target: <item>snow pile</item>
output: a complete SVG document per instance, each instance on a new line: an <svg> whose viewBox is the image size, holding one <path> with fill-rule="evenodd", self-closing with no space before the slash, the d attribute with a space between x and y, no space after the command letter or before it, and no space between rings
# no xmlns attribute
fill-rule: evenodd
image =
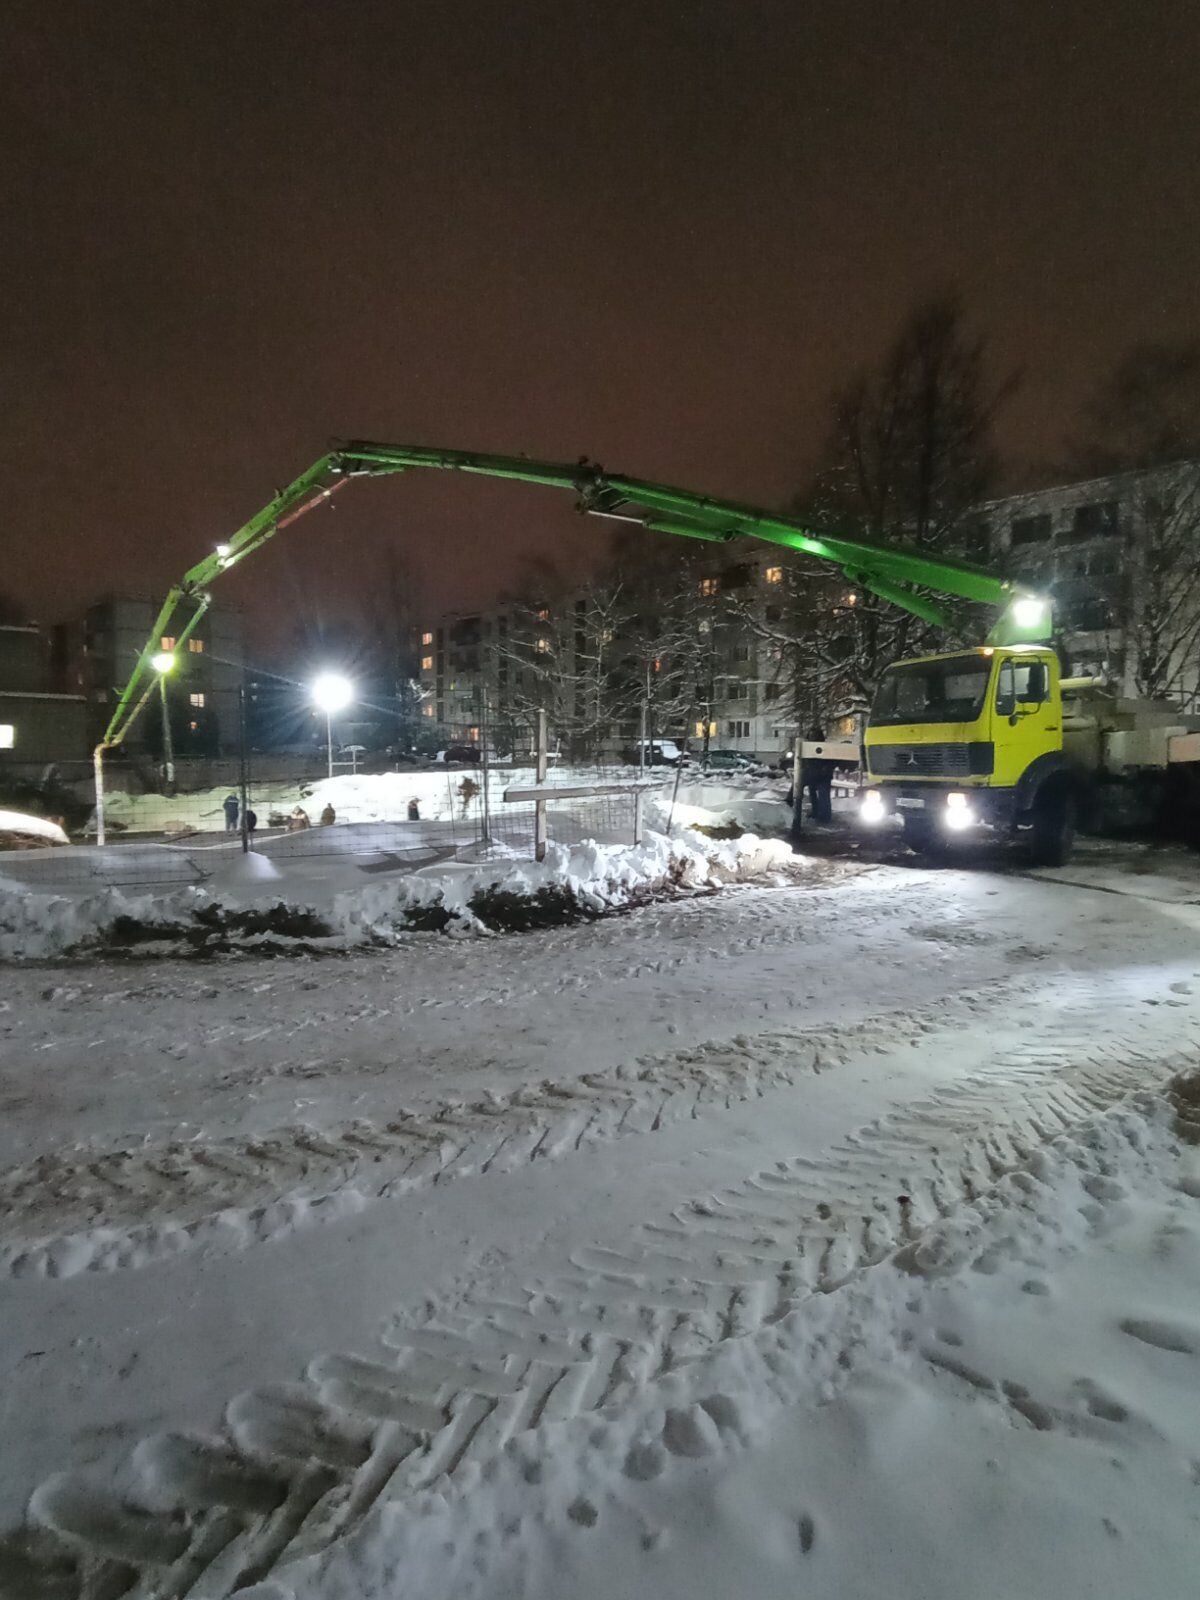
<svg viewBox="0 0 1200 1600"><path fill-rule="evenodd" d="M795 859L786 843L749 836L716 842L694 833L673 838L651 833L638 847L592 843L551 847L544 863L512 860L435 866L394 880L336 892L324 906L283 895L274 864L255 854L237 858L216 890L191 888L163 896L130 896L115 890L81 899L0 887L0 960L43 959L101 949L167 953L181 946L208 951L258 946L339 949L391 943L411 931L486 932L544 926L601 914L668 892L775 874Z"/></svg>
<svg viewBox="0 0 1200 1600"><path fill-rule="evenodd" d="M1200 1348L1192 1275L1200 1264L1199 1188L1175 1137L1173 1106L1148 1096L1094 1119L1078 1137L1064 1137L918 1243L824 1294L814 1292L767 1330L688 1361L599 1414L541 1426L512 1438L501 1460L402 1503L384 1503L343 1543L282 1570L246 1600L384 1600L402 1572L406 1591L436 1600L468 1594L606 1600L614 1593L683 1600L804 1594L954 1600L966 1594L1175 1599L1194 1587L1196 1363Z"/></svg>
<svg viewBox="0 0 1200 1600"><path fill-rule="evenodd" d="M60 825L42 817L26 813L0 809L0 849L36 847L48 845L68 845L69 839Z"/></svg>

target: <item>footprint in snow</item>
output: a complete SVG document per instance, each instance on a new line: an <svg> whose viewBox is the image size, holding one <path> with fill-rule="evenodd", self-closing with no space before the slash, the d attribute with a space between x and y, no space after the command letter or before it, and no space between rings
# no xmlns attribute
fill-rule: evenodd
<svg viewBox="0 0 1200 1600"><path fill-rule="evenodd" d="M1143 1343L1164 1351L1195 1356L1200 1355L1200 1336L1175 1324L1153 1319L1127 1318L1119 1324L1121 1330Z"/></svg>

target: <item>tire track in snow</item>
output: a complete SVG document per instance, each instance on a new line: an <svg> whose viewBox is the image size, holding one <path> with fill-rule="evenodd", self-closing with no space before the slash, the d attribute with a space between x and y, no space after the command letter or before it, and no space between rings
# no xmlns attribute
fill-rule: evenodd
<svg viewBox="0 0 1200 1600"><path fill-rule="evenodd" d="M449 1101L421 1110L398 1109L387 1121L360 1119L327 1128L293 1125L257 1135L44 1155L0 1174L0 1275L64 1278L80 1271L131 1268L197 1247L236 1250L425 1186L480 1174L510 1171L532 1160L557 1159L615 1138L651 1132L713 1109L749 1100L860 1055L918 1041L930 1025L920 1014L890 1014L838 1029L774 1028L640 1059L605 1072L524 1086L508 1095ZM1014 980L1003 979L947 1004L949 1018L966 1025L986 1006L1018 991Z"/></svg>
<svg viewBox="0 0 1200 1600"><path fill-rule="evenodd" d="M1095 1019L1113 1004L1098 981L1080 977L1054 985L1064 1004L993 1029L991 1054L961 1078L854 1131L822 1154L783 1161L644 1224L621 1248L581 1247L549 1272L507 1292L477 1291L423 1319L399 1317L385 1333L383 1356L325 1355L312 1362L304 1383L252 1392L231 1401L219 1436L168 1434L145 1440L132 1452L124 1500L69 1473L49 1479L33 1495L29 1533L0 1547L0 1594L8 1600L54 1595L57 1600L221 1599L249 1588L285 1563L319 1552L359 1523L371 1507L478 1469L521 1430L621 1401L647 1382L729 1340L755 1333L921 1234L1007 1173L1029 1164L1047 1143L1133 1090L1157 1086L1196 1058L1200 1018L1125 1011L1122 1030L1098 1039Z"/></svg>

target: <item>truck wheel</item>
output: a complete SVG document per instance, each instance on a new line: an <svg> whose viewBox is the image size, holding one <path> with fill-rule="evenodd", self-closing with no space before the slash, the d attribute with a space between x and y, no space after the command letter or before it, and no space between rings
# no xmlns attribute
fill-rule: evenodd
<svg viewBox="0 0 1200 1600"><path fill-rule="evenodd" d="M1058 867L1066 865L1072 853L1076 829L1077 803L1074 795L1064 788L1055 788L1039 796L1034 806L1032 833L1032 862L1038 866Z"/></svg>
<svg viewBox="0 0 1200 1600"><path fill-rule="evenodd" d="M926 818L903 817L903 836L906 844L918 855L933 856L941 853L944 846L944 841L934 826Z"/></svg>

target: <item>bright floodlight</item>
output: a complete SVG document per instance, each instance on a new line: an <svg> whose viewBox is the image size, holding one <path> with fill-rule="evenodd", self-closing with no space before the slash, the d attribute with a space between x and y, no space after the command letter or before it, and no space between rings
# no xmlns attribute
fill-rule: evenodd
<svg viewBox="0 0 1200 1600"><path fill-rule="evenodd" d="M1031 628L1039 626L1044 622L1046 614L1046 602L1036 597L1028 596L1015 600L1012 607L1013 620L1022 628Z"/></svg>
<svg viewBox="0 0 1200 1600"><path fill-rule="evenodd" d="M175 663L175 655L169 651L160 651L151 657L150 665L158 674L165 674L173 670Z"/></svg>
<svg viewBox="0 0 1200 1600"><path fill-rule="evenodd" d="M312 686L312 697L315 705L328 716L335 714L350 704L354 697L354 688L350 681L339 673L324 673L317 678Z"/></svg>
<svg viewBox="0 0 1200 1600"><path fill-rule="evenodd" d="M877 790L867 790L862 800L859 812L860 820L867 825L874 826L882 823L886 815L886 811L882 796Z"/></svg>

